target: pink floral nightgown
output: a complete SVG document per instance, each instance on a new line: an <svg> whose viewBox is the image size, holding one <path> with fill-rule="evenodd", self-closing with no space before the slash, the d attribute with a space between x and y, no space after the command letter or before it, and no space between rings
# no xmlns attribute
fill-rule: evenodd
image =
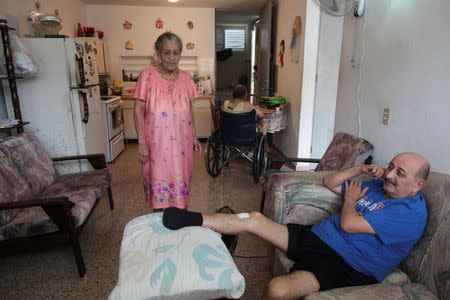
<svg viewBox="0 0 450 300"><path fill-rule="evenodd" d="M155 209L171 207L186 208L189 202L190 183L193 171L193 134L194 126L191 116L190 102L198 95L193 80L189 73L179 70L179 75L177 80L173 82L167 81L161 77L155 68L151 66L141 71L134 94L134 99L140 99L146 101L145 126L146 139L150 154L148 162L142 166L142 173L144 184L144 190L147 203Z"/></svg>

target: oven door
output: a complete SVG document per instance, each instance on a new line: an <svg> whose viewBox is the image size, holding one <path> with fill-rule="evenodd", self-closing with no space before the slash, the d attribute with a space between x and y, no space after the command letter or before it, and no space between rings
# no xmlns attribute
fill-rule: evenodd
<svg viewBox="0 0 450 300"><path fill-rule="evenodd" d="M111 103L108 103L106 109L107 113L108 131L108 137L110 140L112 139L123 130L123 105L121 100L116 101Z"/></svg>

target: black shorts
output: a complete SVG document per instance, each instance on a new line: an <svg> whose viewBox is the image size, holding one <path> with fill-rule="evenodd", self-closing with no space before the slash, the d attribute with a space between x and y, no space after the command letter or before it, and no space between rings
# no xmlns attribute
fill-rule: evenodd
<svg viewBox="0 0 450 300"><path fill-rule="evenodd" d="M341 287L372 284L379 283L373 276L369 276L357 271L347 264L338 254L311 231L311 226L292 224L288 224L289 240L288 244L287 257L295 262L294 266L291 268L290 272L297 270L303 270L308 271L314 274L320 284L320 291Z"/></svg>

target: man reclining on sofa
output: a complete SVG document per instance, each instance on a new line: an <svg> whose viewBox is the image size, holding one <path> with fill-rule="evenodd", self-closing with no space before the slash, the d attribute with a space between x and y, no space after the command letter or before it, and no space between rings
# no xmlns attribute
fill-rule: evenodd
<svg viewBox="0 0 450 300"><path fill-rule="evenodd" d="M426 159L415 153L401 153L394 157L386 169L376 165L361 165L339 171L324 178L324 183L331 191L344 195L344 202L341 213L333 215L328 219L311 226L293 224L283 225L274 222L258 212L235 214L204 214L169 208L164 211L163 222L166 227L173 230L188 226L203 226L224 234L250 233L260 237L285 252L288 258L296 262L289 274L273 278L268 284L265 290L264 299L296 299L313 292L347 286L372 284L382 281L407 255L422 235L427 219L427 211L424 198L420 191L425 185L430 167ZM363 173L376 178L362 183L348 180Z"/></svg>

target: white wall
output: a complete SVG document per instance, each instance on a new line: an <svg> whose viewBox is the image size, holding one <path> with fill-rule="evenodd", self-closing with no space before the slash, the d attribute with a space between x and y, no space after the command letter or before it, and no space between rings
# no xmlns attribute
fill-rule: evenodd
<svg viewBox="0 0 450 300"><path fill-rule="evenodd" d="M53 14L56 8L58 9L59 15L63 22L63 27L59 33L59 34L66 35L70 37L74 37L75 27L79 23L86 25L86 16L85 5L79 0L62 1L60 0L39 0L40 4L40 12L44 14ZM16 28L19 35L27 35L33 33L31 27L26 20L26 11L35 10L35 0L2 0L0 10L0 18L7 20L9 26Z"/></svg>
<svg viewBox="0 0 450 300"><path fill-rule="evenodd" d="M311 155L312 158L321 158L327 149L334 135L335 111L336 105L340 58L342 41L343 18L339 18L320 12L320 26L318 52L317 67L317 75L315 95Z"/></svg>
<svg viewBox="0 0 450 300"><path fill-rule="evenodd" d="M276 95L285 96L288 102L288 121L287 128L279 132L274 135L274 142L279 149L287 156L294 157L298 156L300 124L300 117L302 101L301 94L303 82L303 71L304 67L303 63L305 39L306 1L290 0L279 0L278 8L277 40L275 43L275 48L274 55L279 53L281 40L285 41L284 67L281 67L279 63L279 56L277 55L276 62L278 69L277 90ZM300 16L301 20L300 53L300 58L298 63L293 62L289 47L292 36L292 27L296 16Z"/></svg>
<svg viewBox="0 0 450 300"><path fill-rule="evenodd" d="M179 8L157 7L131 6L103 5L86 5L88 23L97 29L104 31L104 39L108 44L110 48L112 75L112 79L121 79L120 55L141 55L146 56L154 54L154 43L159 35L167 31L171 31L179 35L183 42L183 51L182 55L189 56L197 56L201 59L206 59L215 60L215 34L214 30L215 24L215 18L214 9L210 8ZM157 29L154 24L159 17L164 23L163 29ZM130 51L125 49L124 46L129 39L134 45L134 50ZM132 23L132 30L125 30L122 24L127 20ZM193 50L187 50L184 45L189 42L193 42L195 46ZM190 19L194 25L193 30L188 30L187 23ZM215 74L211 74L213 78Z"/></svg>
<svg viewBox="0 0 450 300"><path fill-rule="evenodd" d="M448 15L450 11L450 0L434 0L432 6L429 1L417 0L399 1L379 0L375 1L371 0L366 5L367 12L365 33L362 38L363 21L355 23L354 17L346 17L344 23L343 42L335 130L357 134L373 143L375 147L375 162L386 165L395 154L404 151L412 151L422 153L430 162L432 171L450 173L450 160L447 156L450 149L450 67L450 19ZM354 28L358 31L358 44L364 38L365 52L361 65L353 69L350 61L353 51ZM382 114L384 106L391 109L391 123L387 126L382 124ZM361 77L359 113L362 125L358 129L358 107L357 96L359 76ZM357 54L362 51L356 50Z"/></svg>

